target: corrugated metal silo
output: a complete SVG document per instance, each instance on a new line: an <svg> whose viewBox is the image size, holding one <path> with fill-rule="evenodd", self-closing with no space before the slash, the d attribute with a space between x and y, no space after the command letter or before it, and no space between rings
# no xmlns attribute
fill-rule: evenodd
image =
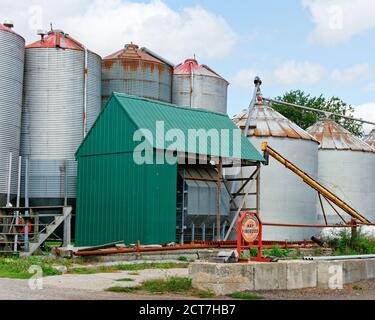
<svg viewBox="0 0 375 320"><path fill-rule="evenodd" d="M180 106L195 108L203 108L212 111L227 114L227 92L229 83L218 74L207 66L198 64L197 60L193 59L188 59L182 64L175 67L173 77L173 103Z"/></svg>
<svg viewBox="0 0 375 320"><path fill-rule="evenodd" d="M102 65L102 101L104 106L113 92L124 93L160 101L170 103L172 99L172 81L173 65L164 59L160 57L146 48L139 48L139 46L132 44L128 44L121 50L104 58Z"/></svg>
<svg viewBox="0 0 375 320"><path fill-rule="evenodd" d="M16 194L18 161L20 141L21 125L22 98L24 63L25 45L25 40L11 29L12 25L8 24L4 25L0 24L0 206L6 205L6 200L8 176L9 157L10 151L13 156L12 161L11 194Z"/></svg>
<svg viewBox="0 0 375 320"><path fill-rule="evenodd" d="M76 164L74 160L74 154L86 134L94 122L101 110L101 57L88 50L80 43L61 30L54 30L43 36L41 40L26 46L25 78L24 97L22 121L21 152L24 158L29 160L29 186L28 195L37 205L36 198L46 204L46 199L53 199L51 203L57 199L64 198L66 190L69 198L75 198L76 172Z"/></svg>
<svg viewBox="0 0 375 320"><path fill-rule="evenodd" d="M260 217L265 222L275 223L308 224L317 224L316 207L317 193L307 185L297 176L288 170L274 159L270 157L269 165L261 168L260 205ZM258 96L258 102L251 112L250 129L248 133L249 141L261 151L261 142L266 142L283 156L313 177L317 177L318 143L314 138L301 128L267 105ZM294 241L309 240L316 230L307 228L264 227L264 240ZM247 121L248 109L233 118L237 126L244 130ZM254 197L249 197L246 204L247 208L255 207ZM243 169L242 175L247 178L250 174L249 169ZM248 187L246 191L252 191Z"/></svg>
<svg viewBox="0 0 375 320"><path fill-rule="evenodd" d="M364 139L365 142L372 147L375 148L375 128L373 128L369 135Z"/></svg>
<svg viewBox="0 0 375 320"><path fill-rule="evenodd" d="M320 142L319 153L319 163L318 170L319 182L328 188L345 201L361 214L373 222L375 222L375 152L369 145L353 135L348 131L332 120L324 120L318 122L307 130L312 135ZM343 221L339 217L325 201L324 206L328 222L333 223L339 223ZM324 223L324 218L320 203L318 203L318 217L320 223ZM338 209L341 215L348 221L352 218Z"/></svg>

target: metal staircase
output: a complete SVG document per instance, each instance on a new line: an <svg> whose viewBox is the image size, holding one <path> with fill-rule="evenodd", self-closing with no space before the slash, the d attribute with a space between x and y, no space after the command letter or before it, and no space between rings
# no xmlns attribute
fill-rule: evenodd
<svg viewBox="0 0 375 320"><path fill-rule="evenodd" d="M52 207L10 208L6 208L0 208L0 254L10 254L19 255L22 257L27 257L33 254L56 230L64 222L64 245L70 244L70 230L72 207ZM41 218L47 218L51 221L47 223L40 223ZM41 214L42 211L57 212L52 214Z"/></svg>

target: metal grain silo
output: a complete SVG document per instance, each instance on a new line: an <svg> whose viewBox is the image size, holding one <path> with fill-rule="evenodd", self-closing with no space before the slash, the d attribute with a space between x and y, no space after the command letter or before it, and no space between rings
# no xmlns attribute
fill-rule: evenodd
<svg viewBox="0 0 375 320"><path fill-rule="evenodd" d="M260 217L264 222L288 224L317 224L316 207L317 193L307 185L298 177L274 159L270 157L269 166L262 166L260 178L261 182L260 189ZM270 146L277 151L284 157L313 177L317 177L318 149L318 142L304 130L264 103L262 99L258 96L258 102L251 112L250 128L248 133L249 141L260 151L262 142L268 142ZM308 228L264 227L264 240L295 241L310 240L311 236L315 234L316 230ZM232 119L239 128L244 129L249 111L245 110ZM250 196L247 200L246 208L255 208L255 198ZM245 178L250 175L249 169L244 168L242 173ZM248 187L246 191L252 192Z"/></svg>
<svg viewBox="0 0 375 320"><path fill-rule="evenodd" d="M375 128L373 128L369 135L365 137L364 142L365 142L372 147L375 148Z"/></svg>
<svg viewBox="0 0 375 320"><path fill-rule="evenodd" d="M153 52L146 48L140 48L136 45L132 44L126 44L125 48L104 58L102 65L102 101L104 106L113 92L124 93L160 101L170 103L172 99L172 81L173 65Z"/></svg>
<svg viewBox="0 0 375 320"><path fill-rule="evenodd" d="M0 207L6 204L6 196L8 188L8 180L9 156L12 152L12 163L11 186L10 190L12 195L16 194L18 162L21 127L22 95L25 45L25 40L19 35L12 30L13 24L9 23L4 24L0 24Z"/></svg>
<svg viewBox="0 0 375 320"><path fill-rule="evenodd" d="M25 196L34 200L34 205L40 201L44 204L60 203L65 194L71 199L76 197L76 164L74 160L74 154L88 131L101 111L101 58L96 54L88 50L80 43L61 30L52 30L46 34L42 34L42 39L26 47L24 99L22 121L21 152L24 158L29 160L28 167L24 169L27 173L28 192ZM48 203L45 199L52 199Z"/></svg>
<svg viewBox="0 0 375 320"><path fill-rule="evenodd" d="M319 158L318 172L319 182L328 188L345 201L361 214L374 223L375 221L375 152L369 145L353 135L348 131L332 120L324 120L318 122L307 130L308 132L316 138L320 143L318 160ZM329 223L338 223L343 222L327 203L324 200L324 208ZM320 223L325 223L324 218L320 203L318 203L318 217ZM338 209L343 218L350 222L351 217L346 214L342 210Z"/></svg>
<svg viewBox="0 0 375 320"><path fill-rule="evenodd" d="M182 64L175 67L173 77L173 103L180 106L195 108L202 108L207 110L227 114L227 94L229 82L207 66L198 64L197 60L193 59L188 59Z"/></svg>

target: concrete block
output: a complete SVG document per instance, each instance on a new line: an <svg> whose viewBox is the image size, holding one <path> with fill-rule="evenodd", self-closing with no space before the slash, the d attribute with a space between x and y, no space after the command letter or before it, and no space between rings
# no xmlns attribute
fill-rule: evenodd
<svg viewBox="0 0 375 320"><path fill-rule="evenodd" d="M357 282L366 279L366 267L365 260L361 260L359 259L357 260L344 260L343 263L343 272L344 284L348 284Z"/></svg>
<svg viewBox="0 0 375 320"><path fill-rule="evenodd" d="M336 261L319 261L317 264L317 287L324 289L342 289L344 284L343 273L343 266L342 262Z"/></svg>
<svg viewBox="0 0 375 320"><path fill-rule="evenodd" d="M254 290L254 266L250 264L230 264L208 263L192 263L189 268L189 276L193 279L192 283L193 287L202 290L210 290L219 295L248 290Z"/></svg>
<svg viewBox="0 0 375 320"><path fill-rule="evenodd" d="M317 286L317 263L312 261L286 261L287 273L287 290L290 290L306 288L313 288Z"/></svg>
<svg viewBox="0 0 375 320"><path fill-rule="evenodd" d="M254 290L287 290L287 264L280 262L278 263L260 263L254 267Z"/></svg>
<svg viewBox="0 0 375 320"><path fill-rule="evenodd" d="M368 279L375 279L375 259L369 259L365 261L365 265L366 277Z"/></svg>

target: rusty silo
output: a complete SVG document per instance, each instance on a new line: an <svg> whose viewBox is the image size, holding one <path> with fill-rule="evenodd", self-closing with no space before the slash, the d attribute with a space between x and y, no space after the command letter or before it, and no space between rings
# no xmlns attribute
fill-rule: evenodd
<svg viewBox="0 0 375 320"><path fill-rule="evenodd" d="M274 159L270 158L269 165L261 168L260 201L260 217L264 222L288 224L317 224L316 205L317 193L307 185L298 177ZM317 177L318 153L318 142L309 134L297 125L264 103L262 97L258 96L257 103L251 111L250 118L250 127L248 137L252 144L261 152L261 143L266 142L284 157L313 177ZM264 227L264 240L295 241L310 240L311 236L316 233L316 229L304 228ZM234 123L241 129L245 128L249 110L245 110L233 118ZM250 208L255 207L253 196L247 199L246 207ZM242 175L247 178L250 174L249 169L243 169ZM251 192L253 190L245 190Z"/></svg>
<svg viewBox="0 0 375 320"><path fill-rule="evenodd" d="M365 142L372 147L375 148L375 128L373 128L369 135L364 139Z"/></svg>
<svg viewBox="0 0 375 320"><path fill-rule="evenodd" d="M21 152L24 158L28 160L28 168L23 169L27 172L28 192L25 196L31 199L31 205L46 204L61 204L61 199L66 197L73 200L76 196L76 164L74 160L75 152L100 112L101 108L101 58L64 32L59 30L54 30L40 35L42 39L26 46L24 99L22 121Z"/></svg>
<svg viewBox="0 0 375 320"><path fill-rule="evenodd" d="M102 65L102 102L104 106L113 92L124 93L169 103L172 101L172 81L173 65L153 52L146 48L141 48L134 44L126 44L125 48L104 58Z"/></svg>
<svg viewBox="0 0 375 320"><path fill-rule="evenodd" d="M320 142L318 172L319 182L328 188L345 201L361 214L372 222L375 222L375 152L369 145L332 120L327 119L318 122L307 130L312 135ZM339 217L325 201L324 204L325 212L329 223L338 223L343 222ZM318 203L318 218L320 223L325 223L324 218L320 203ZM337 209L345 220L350 221L351 217L339 209Z"/></svg>
<svg viewBox="0 0 375 320"><path fill-rule="evenodd" d="M195 108L203 108L212 111L227 114L227 92L229 83L218 74L207 66L198 64L197 60L193 59L187 59L185 62L175 67L173 77L173 103L180 106Z"/></svg>
<svg viewBox="0 0 375 320"><path fill-rule="evenodd" d="M11 187L10 189L11 195L15 195L17 183L18 161L20 141L21 127L22 95L24 71L25 39L12 30L13 24L11 23L0 24L0 207L6 204L8 189L8 182L9 162L10 152L12 156Z"/></svg>

